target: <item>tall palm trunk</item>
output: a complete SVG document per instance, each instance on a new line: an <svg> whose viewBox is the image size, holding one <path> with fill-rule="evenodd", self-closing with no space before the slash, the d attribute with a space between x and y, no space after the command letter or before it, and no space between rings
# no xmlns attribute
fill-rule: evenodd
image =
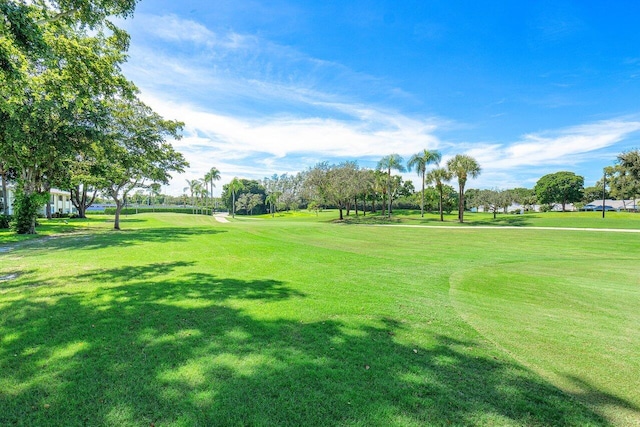
<svg viewBox="0 0 640 427"><path fill-rule="evenodd" d="M459 210L458 214L459 222L463 224L464 208L464 184L460 183L462 184L459 184Z"/></svg>
<svg viewBox="0 0 640 427"><path fill-rule="evenodd" d="M391 169L389 166L388 171L387 183L388 207L388 217L390 220L391 216L391 202L392 204L391 195Z"/></svg>
<svg viewBox="0 0 640 427"><path fill-rule="evenodd" d="M439 187L439 207L440 221L443 222L443 189L441 184Z"/></svg>
<svg viewBox="0 0 640 427"><path fill-rule="evenodd" d="M422 174L422 184L421 203L421 216L423 219L424 215L424 207L425 187L425 171L423 171Z"/></svg>

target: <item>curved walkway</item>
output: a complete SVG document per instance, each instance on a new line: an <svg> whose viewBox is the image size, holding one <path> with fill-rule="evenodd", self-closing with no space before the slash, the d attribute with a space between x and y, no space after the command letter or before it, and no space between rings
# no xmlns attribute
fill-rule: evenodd
<svg viewBox="0 0 640 427"><path fill-rule="evenodd" d="M215 220L221 223L227 223L231 222L227 220L228 213L224 212L226 213L219 213L214 215Z"/></svg>
<svg viewBox="0 0 640 427"><path fill-rule="evenodd" d="M557 230L580 231L611 232L628 233L640 233L640 229L623 229L601 228L588 228L566 227L551 227L529 226L448 226L421 225L409 224L362 224L364 225L376 227L397 227L420 228L445 229L457 229L461 230L480 229L491 229L495 230L502 229L540 230Z"/></svg>

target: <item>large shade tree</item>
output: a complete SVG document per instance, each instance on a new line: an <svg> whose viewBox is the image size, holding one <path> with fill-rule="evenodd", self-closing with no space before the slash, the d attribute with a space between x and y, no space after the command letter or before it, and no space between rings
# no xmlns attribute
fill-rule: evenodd
<svg viewBox="0 0 640 427"><path fill-rule="evenodd" d="M477 161L472 156L459 154L451 158L447 163L447 168L453 177L457 177L459 194L458 213L459 222L464 223L464 191L466 183L469 178L476 178L481 173L481 168Z"/></svg>
<svg viewBox="0 0 640 427"><path fill-rule="evenodd" d="M566 209L566 204L580 201L583 196L584 178L572 172L566 171L557 172L545 175L538 180L534 188L539 203L546 204L550 204L557 203L561 204L563 213Z"/></svg>
<svg viewBox="0 0 640 427"><path fill-rule="evenodd" d="M115 102L111 109L112 120L103 140L103 182L102 190L114 200L116 207L114 229L120 230L120 214L129 193L136 188L144 188L152 183L168 184L172 172L183 172L188 165L182 154L176 151L171 144L165 141L169 138L179 138L183 123L164 119L140 101L135 100Z"/></svg>
<svg viewBox="0 0 640 427"><path fill-rule="evenodd" d="M441 153L436 150L427 150L425 149L421 152L413 155L409 160L407 164L408 169L414 169L422 179L421 206L421 217L424 217L424 208L425 188L426 170L428 165L433 164L438 164L441 159Z"/></svg>
<svg viewBox="0 0 640 427"><path fill-rule="evenodd" d="M5 0L0 3L0 155L17 171L16 228L19 233L35 233L36 212L43 201L48 199L46 192L54 185L63 186L66 181L65 166L97 139L109 119L105 102L112 97L130 97L134 87L120 73L120 66L124 61L129 36L104 19L110 15L124 17L132 13L135 2L114 0L36 1L31 2Z"/></svg>
<svg viewBox="0 0 640 427"><path fill-rule="evenodd" d="M403 158L398 154L394 154L389 155L385 156L379 161L377 165L377 169L382 171L386 171L387 175L386 180L386 192L388 200L388 217L391 218L391 207L392 203L391 190L391 186L392 182L391 177L391 171L394 170L401 172L405 171L405 168L403 164Z"/></svg>
<svg viewBox="0 0 640 427"><path fill-rule="evenodd" d="M353 201L359 191L358 180L359 168L355 162L346 161L337 165L330 165L325 162L321 163L310 169L306 175L306 185L313 188L312 193L316 195L316 201L323 204L325 203L339 208L339 219L344 220L344 211L352 199Z"/></svg>

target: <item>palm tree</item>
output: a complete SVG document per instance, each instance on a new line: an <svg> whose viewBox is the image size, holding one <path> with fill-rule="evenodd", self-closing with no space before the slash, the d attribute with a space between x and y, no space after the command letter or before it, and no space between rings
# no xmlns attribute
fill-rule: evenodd
<svg viewBox="0 0 640 427"><path fill-rule="evenodd" d="M407 164L408 169L410 170L414 168L419 176L421 176L422 180L421 214L421 217L424 217L424 204L425 182L426 167L430 164L439 164L441 157L441 153L435 149L431 151L424 149L423 151L412 156Z"/></svg>
<svg viewBox="0 0 640 427"><path fill-rule="evenodd" d="M443 192L444 182L451 180L451 174L447 169L443 168L437 168L432 170L427 174L426 179L429 183L434 183L436 188L439 193L439 207L440 221L443 221Z"/></svg>
<svg viewBox="0 0 640 427"><path fill-rule="evenodd" d="M391 218L391 205L392 201L391 192L391 170L393 169L402 172L406 170L402 164L404 160L400 155L394 153L390 155L385 156L378 162L377 169L382 170L387 170L387 184L388 206L388 217Z"/></svg>
<svg viewBox="0 0 640 427"><path fill-rule="evenodd" d="M195 179L191 180L187 179L186 180L189 186L184 189L189 189L190 193L191 200L192 206L192 212L197 214L198 204L197 200L202 197L205 192L204 181L199 179Z"/></svg>
<svg viewBox="0 0 640 427"><path fill-rule="evenodd" d="M270 205L270 210L273 218L275 215L275 211L276 205L281 194L281 192L276 191L271 193L266 197L265 202Z"/></svg>
<svg viewBox="0 0 640 427"><path fill-rule="evenodd" d="M618 155L618 160L625 170L629 172L629 174L637 180L640 180L640 150L636 149L636 150L629 151Z"/></svg>
<svg viewBox="0 0 640 427"><path fill-rule="evenodd" d="M186 180L188 187L183 188L183 191L189 190L192 207L192 213L195 213L195 206L194 195L196 191L196 188L198 184L198 180L196 179L191 180L187 179Z"/></svg>
<svg viewBox="0 0 640 427"><path fill-rule="evenodd" d="M459 191L459 210L458 215L460 224L463 222L464 208L464 188L468 177L475 178L480 174L481 169L477 161L471 156L458 154L447 162L447 167L450 173L458 179Z"/></svg>
<svg viewBox="0 0 640 427"><path fill-rule="evenodd" d="M244 188L244 186L242 182L236 177L234 177L232 181L228 184L228 188L232 193L232 218L235 218L235 207L236 193Z"/></svg>
<svg viewBox="0 0 640 427"><path fill-rule="evenodd" d="M212 216L214 212L213 199L213 187L215 187L214 182L213 184L214 179L216 181L221 179L220 171L215 167L213 167L206 173L204 178L206 183L208 184L210 191L210 195L212 202Z"/></svg>

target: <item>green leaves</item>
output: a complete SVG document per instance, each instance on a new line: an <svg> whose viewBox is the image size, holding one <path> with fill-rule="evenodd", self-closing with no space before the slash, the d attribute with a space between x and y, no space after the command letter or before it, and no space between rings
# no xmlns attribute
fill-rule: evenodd
<svg viewBox="0 0 640 427"><path fill-rule="evenodd" d="M582 198L583 192L584 178L572 172L564 171L544 175L539 179L534 188L539 203L544 204L561 203L564 211L566 203L579 202Z"/></svg>

